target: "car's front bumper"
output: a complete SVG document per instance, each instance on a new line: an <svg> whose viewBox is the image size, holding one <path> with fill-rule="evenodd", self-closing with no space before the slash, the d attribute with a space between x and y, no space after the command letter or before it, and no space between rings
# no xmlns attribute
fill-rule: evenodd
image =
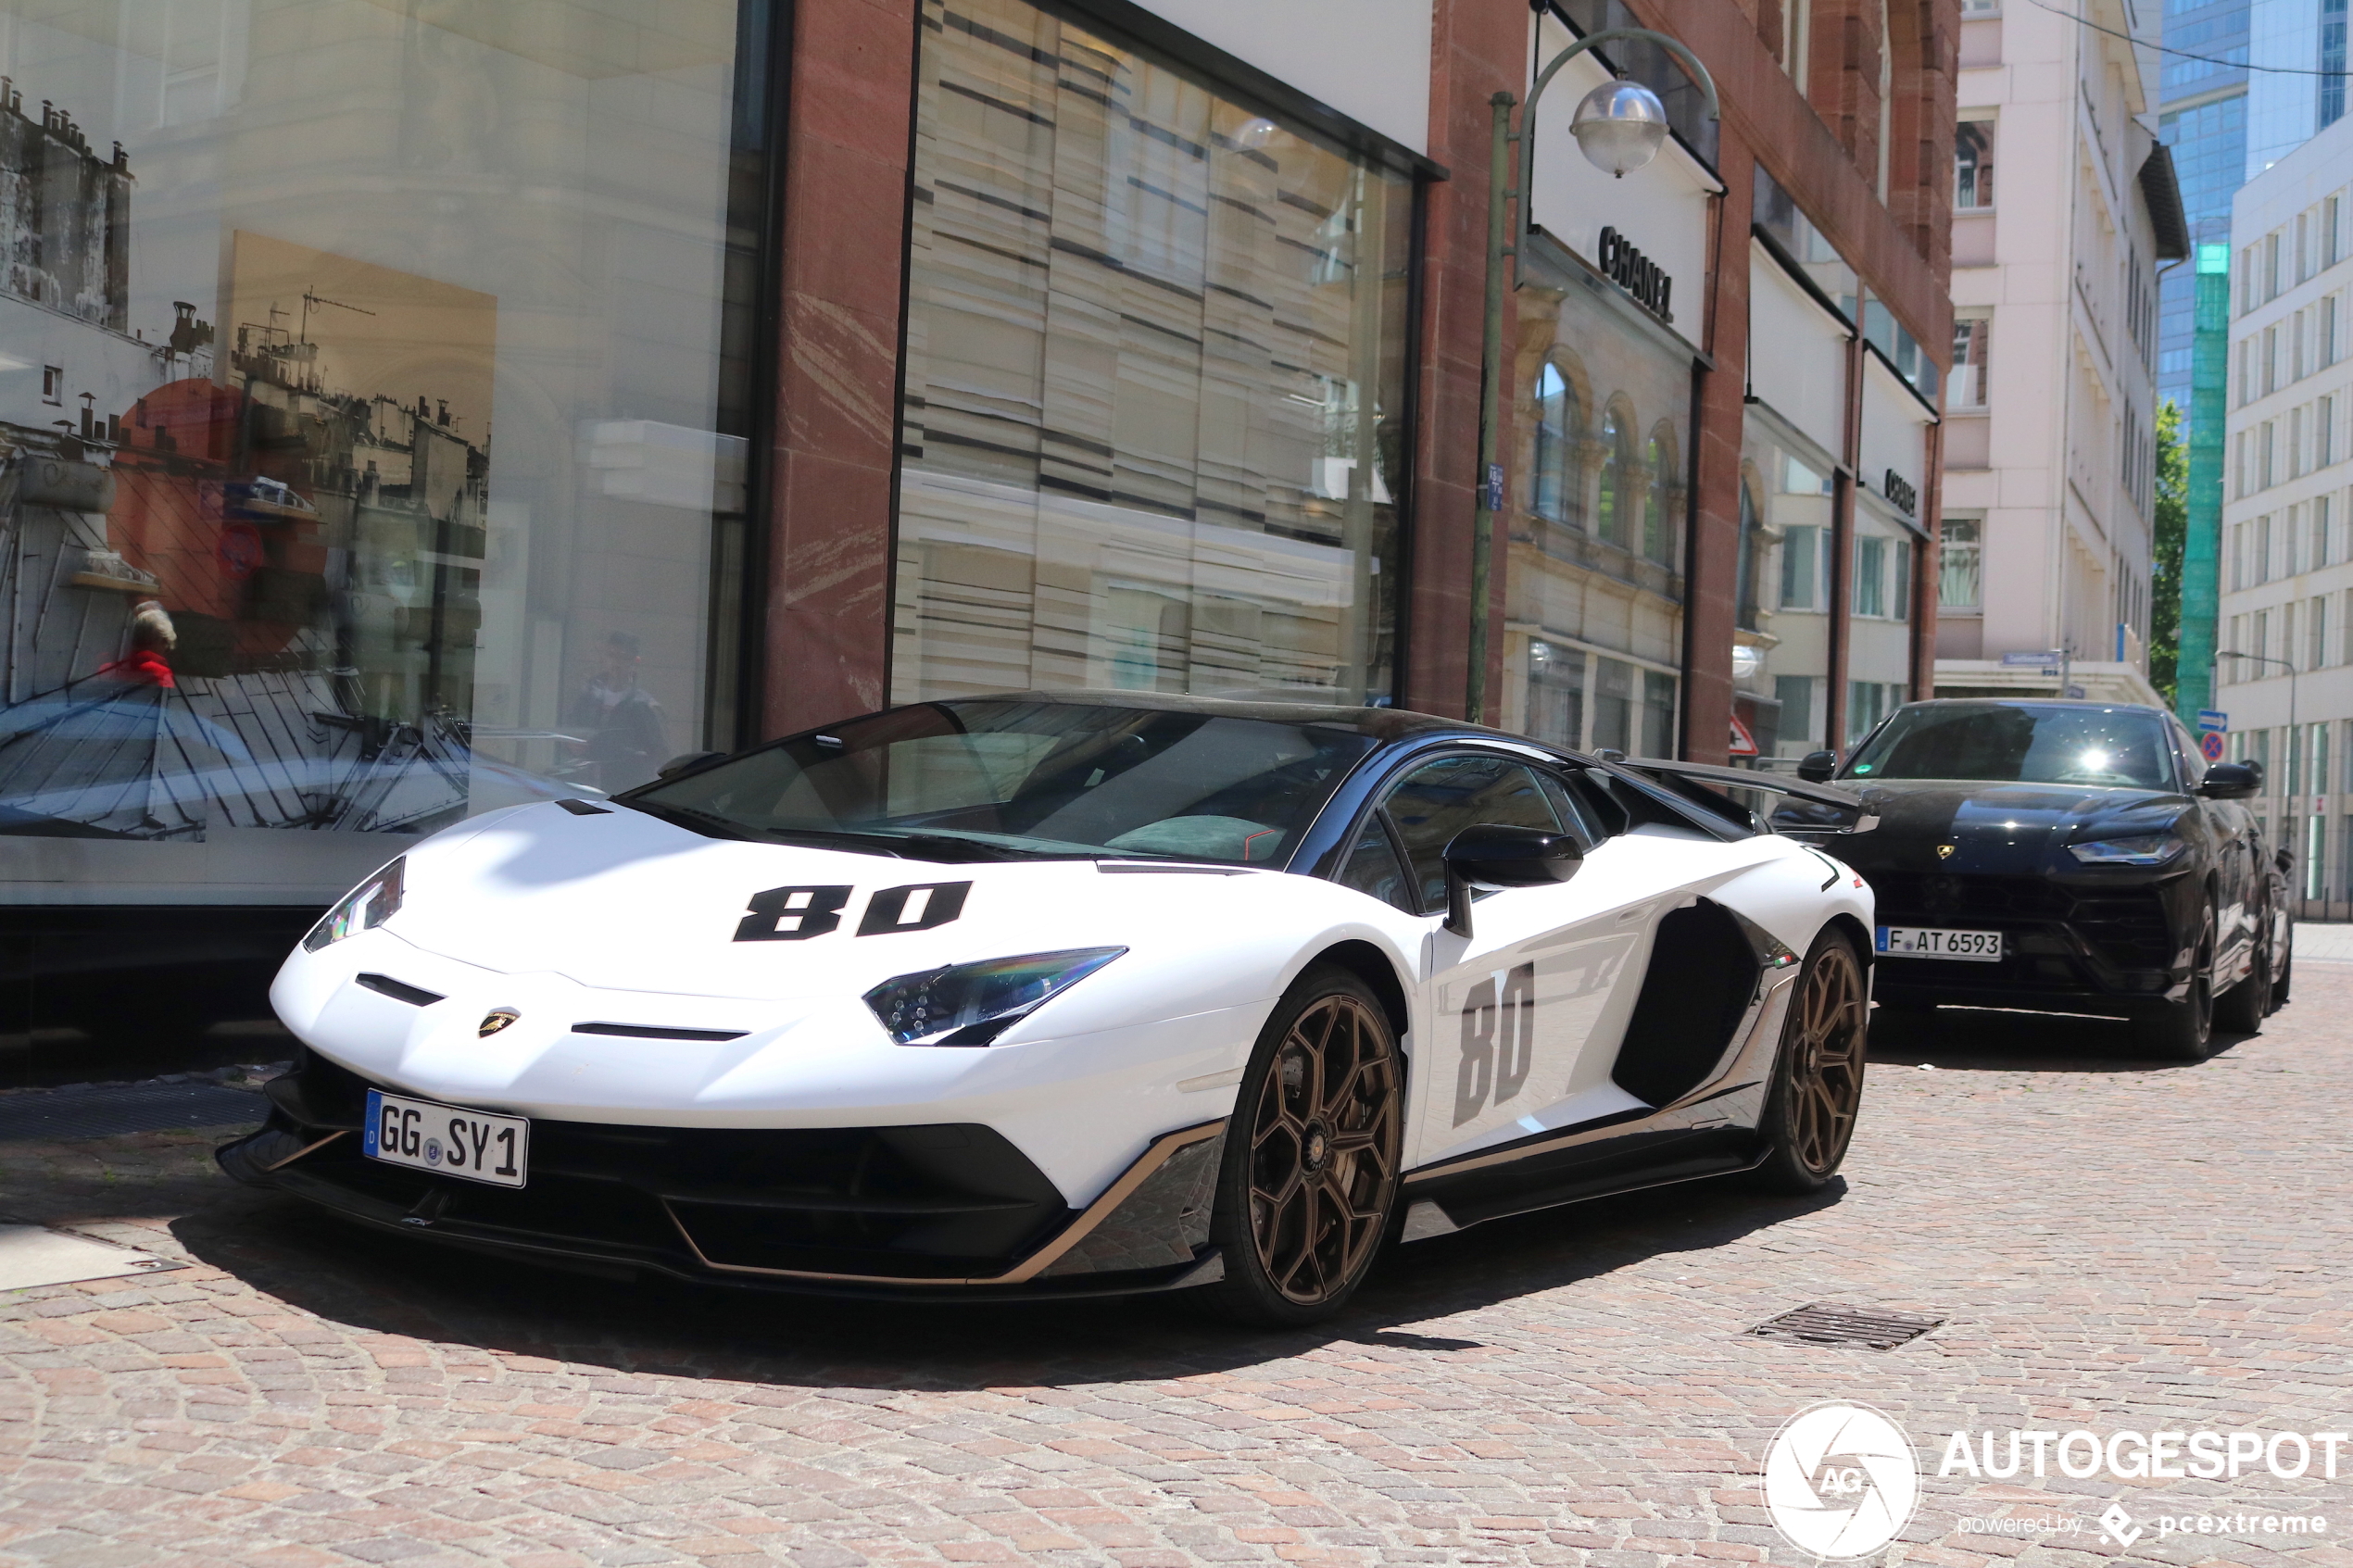
<svg viewBox="0 0 2353 1568"><path fill-rule="evenodd" d="M1961 1005L2138 1017L2152 1014L2183 995L2190 975L2168 884L2151 881L2067 882L2048 877L1867 872L1878 898L1880 926L2001 931L2005 952L1998 963L1920 959L1881 953L1874 972L1873 999L1901 1006Z"/></svg>
<svg viewBox="0 0 2353 1568"><path fill-rule="evenodd" d="M308 1051L295 1072L271 1085L271 1119L261 1131L221 1150L222 1167L243 1181L276 1188L366 1224L426 1240L614 1277L651 1273L732 1286L830 1295L938 1300L1122 1295L1210 1283L1223 1272L1207 1233L1225 1123L1212 1122L1162 1135L1086 1209L1070 1210L1051 1182L1004 1136L981 1124L797 1129L634 1126L535 1119L528 1187L497 1187L368 1160L359 1148L368 1081Z"/></svg>

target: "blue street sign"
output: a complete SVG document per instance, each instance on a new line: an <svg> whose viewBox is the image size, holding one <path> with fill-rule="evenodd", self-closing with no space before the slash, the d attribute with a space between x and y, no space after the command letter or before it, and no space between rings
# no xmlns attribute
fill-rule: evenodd
<svg viewBox="0 0 2353 1568"><path fill-rule="evenodd" d="M2217 732L2227 733L2229 727L2227 712L2208 709L2200 709L2196 716L2196 727L2201 732Z"/></svg>

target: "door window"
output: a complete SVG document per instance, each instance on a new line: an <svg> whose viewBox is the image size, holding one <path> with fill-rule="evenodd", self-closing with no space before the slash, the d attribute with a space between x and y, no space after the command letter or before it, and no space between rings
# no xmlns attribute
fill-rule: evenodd
<svg viewBox="0 0 2353 1568"><path fill-rule="evenodd" d="M1377 816L1366 821L1337 880L1342 885L1365 893L1410 913L1417 912L1418 900L1387 832Z"/></svg>
<svg viewBox="0 0 2353 1568"><path fill-rule="evenodd" d="M1436 912L1446 905L1446 879L1442 855L1445 846L1465 828L1483 824L1524 826L1556 833L1563 828L1534 770L1525 764L1495 757L1458 756L1428 764L1415 771L1394 787L1384 804L1403 840L1422 913Z"/></svg>

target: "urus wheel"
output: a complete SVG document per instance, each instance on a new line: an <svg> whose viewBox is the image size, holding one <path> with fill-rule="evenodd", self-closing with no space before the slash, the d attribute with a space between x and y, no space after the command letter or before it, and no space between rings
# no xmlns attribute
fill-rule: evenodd
<svg viewBox="0 0 2353 1568"><path fill-rule="evenodd" d="M1861 961L1849 939L1832 929L1818 937L1794 988L1762 1126L1767 1145L1766 1160L1752 1173L1753 1184L1770 1191L1802 1195L1818 1190L1839 1168L1851 1139L1861 1098L1867 1052L1868 1010Z"/></svg>
<svg viewBox="0 0 2353 1568"><path fill-rule="evenodd" d="M1336 1312L1362 1282L1381 1245L1396 1198L1402 1147L1403 1071L1393 1032L1380 1001L1358 976L1340 970L1316 970L1304 976L1276 1009L1245 1072L1227 1138L1212 1232L1226 1262L1226 1279L1203 1290L1206 1305L1239 1320L1272 1324L1304 1323Z"/></svg>
<svg viewBox="0 0 2353 1568"><path fill-rule="evenodd" d="M2273 1010L2274 938L2276 924L2271 909L2266 906L2258 912L2258 928L2248 972L2238 984L2215 997L2212 1009L2212 1024L2215 1029L2236 1034L2258 1034L2266 1017Z"/></svg>
<svg viewBox="0 0 2353 1568"><path fill-rule="evenodd" d="M2212 985L2219 921L2210 901L2202 909L2199 927L2191 947L2191 969L2182 999L2162 1004L2162 1010L2139 1022L2135 1031L2137 1043L2151 1055L2167 1060L2194 1062L2205 1060L2211 1052L2216 1003Z"/></svg>

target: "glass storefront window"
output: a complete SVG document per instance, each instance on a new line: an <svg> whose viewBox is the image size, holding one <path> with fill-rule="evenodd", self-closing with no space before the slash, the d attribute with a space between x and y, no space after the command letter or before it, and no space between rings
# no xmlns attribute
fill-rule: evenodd
<svg viewBox="0 0 2353 1568"><path fill-rule="evenodd" d="M732 320L730 232L760 232L759 213L729 208L760 121L738 113L738 6L715 0L419 7L346 0L127 4L97 13L0 0L0 568L13 608L0 659L0 833L47 838L66 881L99 880L133 901L303 902L333 894L413 835L496 806L635 785L674 753L734 738L726 668L713 665L719 568L743 527L747 380Z"/></svg>
<svg viewBox="0 0 2353 1568"><path fill-rule="evenodd" d="M1828 473L1833 465L1761 405L1752 405L1745 433L1743 504L1758 510L1754 573L1759 603L1734 661L1735 715L1743 717L1762 759L1788 761L1822 746L1827 710L1828 608L1831 599L1833 486Z"/></svg>
<svg viewBox="0 0 2353 1568"><path fill-rule="evenodd" d="M1517 366L1520 472L1529 476L1512 509L1502 725L1562 746L1668 756L1675 750L1689 495L1683 456L1692 372L1689 354L1610 283L1541 237L1527 258L1530 286L1519 295L1524 330L1547 312L1544 337L1531 341Z"/></svg>
<svg viewBox="0 0 2353 1568"><path fill-rule="evenodd" d="M1019 0L974 0L951 16L926 0L919 70L893 659L893 697L904 701L999 690L1077 686L1378 702L1390 695L1403 475L1411 181L1237 102L1182 68Z"/></svg>

